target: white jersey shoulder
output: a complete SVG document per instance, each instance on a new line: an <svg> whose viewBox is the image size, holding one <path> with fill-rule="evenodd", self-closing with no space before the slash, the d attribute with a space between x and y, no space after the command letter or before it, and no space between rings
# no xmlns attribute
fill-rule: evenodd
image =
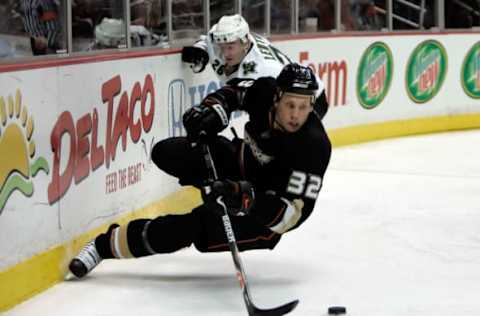
<svg viewBox="0 0 480 316"><path fill-rule="evenodd" d="M194 46L200 47L208 52L211 64L215 73L221 82L224 83L234 78L245 78L256 79L260 77L267 76L277 77L284 65L290 62L287 56L271 45L271 43L265 38L259 35L250 33L248 36L253 45L238 67L238 70L228 76L223 72L225 61L216 45L213 44L208 36L202 35L199 41L194 44Z"/></svg>
<svg viewBox="0 0 480 316"><path fill-rule="evenodd" d="M199 40L193 45L207 51L213 70L223 85L228 81L234 78L243 78L256 79L260 77L268 76L277 77L284 65L290 63L291 59L274 46L264 37L254 33L249 33L249 40L253 43L252 47L239 66L238 70L227 77L223 70L225 62L220 52L212 42L208 35L202 35ZM324 91L324 84L320 78L316 75L319 86L317 93L318 96Z"/></svg>

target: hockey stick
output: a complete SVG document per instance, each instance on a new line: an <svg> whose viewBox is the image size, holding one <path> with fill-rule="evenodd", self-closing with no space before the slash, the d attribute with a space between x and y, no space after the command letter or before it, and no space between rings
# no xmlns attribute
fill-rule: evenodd
<svg viewBox="0 0 480 316"><path fill-rule="evenodd" d="M240 286L241 287L244 300L249 316L278 316L286 314L292 311L296 307L299 302L298 299L275 308L269 309L261 309L255 306L252 302L246 276L240 256L232 226L226 205L224 203L221 196L217 198L217 202L223 207L224 213L222 216L222 220L227 238L229 247L231 252ZM203 136L200 142L199 142L206 164L210 180L217 180L218 178L217 172L211 155L209 147Z"/></svg>

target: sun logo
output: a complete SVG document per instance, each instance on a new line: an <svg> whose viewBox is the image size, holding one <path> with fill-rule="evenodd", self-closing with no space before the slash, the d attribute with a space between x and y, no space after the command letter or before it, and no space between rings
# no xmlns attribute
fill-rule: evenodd
<svg viewBox="0 0 480 316"><path fill-rule="evenodd" d="M45 158L40 157L34 161L35 151L35 143L32 137L34 130L34 121L31 115L29 115L26 107L22 105L22 97L21 92L17 89L15 99L10 94L6 101L0 95L0 203L0 215L9 197L16 189L29 198L32 196L34 190L32 180L41 169L47 174L49 173L49 167Z"/></svg>

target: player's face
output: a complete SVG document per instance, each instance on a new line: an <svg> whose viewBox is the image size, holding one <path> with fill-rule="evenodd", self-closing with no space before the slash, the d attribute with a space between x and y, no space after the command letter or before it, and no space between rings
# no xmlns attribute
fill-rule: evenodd
<svg viewBox="0 0 480 316"><path fill-rule="evenodd" d="M234 66L240 64L240 63L245 56L246 52L246 44L243 43L239 40L234 41L236 42L224 43L218 44L219 47L221 52L224 57L226 65L229 66Z"/></svg>
<svg viewBox="0 0 480 316"><path fill-rule="evenodd" d="M288 132L295 132L299 130L303 125L306 121L309 115L313 108L311 104L311 97L303 95L291 93L284 93L280 99L276 104L275 122L283 129Z"/></svg>

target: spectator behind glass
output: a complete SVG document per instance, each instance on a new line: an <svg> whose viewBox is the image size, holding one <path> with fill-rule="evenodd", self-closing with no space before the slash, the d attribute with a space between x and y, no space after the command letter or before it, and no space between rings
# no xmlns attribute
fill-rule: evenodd
<svg viewBox="0 0 480 316"><path fill-rule="evenodd" d="M375 0L350 0L352 14L355 20L356 25L358 30L381 30L385 25L385 21L379 15L375 7Z"/></svg>
<svg viewBox="0 0 480 316"><path fill-rule="evenodd" d="M271 33L289 33L291 30L291 0L279 0L277 1L271 1Z"/></svg>
<svg viewBox="0 0 480 316"><path fill-rule="evenodd" d="M23 20L25 29L30 37L31 49L33 55L55 54L60 47L59 42L59 35L61 31L61 28L59 20L59 3L54 0L22 0L24 15Z"/></svg>
<svg viewBox="0 0 480 316"><path fill-rule="evenodd" d="M445 24L446 28L470 28L476 26L480 26L480 0L463 0L461 1L451 1L445 2Z"/></svg>
<svg viewBox="0 0 480 316"><path fill-rule="evenodd" d="M118 0L72 0L72 37L73 51L84 51L111 48L122 48L126 47L126 31L124 23L123 14L124 10L123 5L124 1Z"/></svg>
<svg viewBox="0 0 480 316"><path fill-rule="evenodd" d="M242 0L242 13L249 25L251 30L256 33L261 34L265 33L265 0Z"/></svg>
<svg viewBox="0 0 480 316"><path fill-rule="evenodd" d="M311 1L302 2L300 9L301 12L304 12L300 19L313 18L318 14L318 30L322 30L326 31L335 29L335 0L315 0ZM352 18L350 5L348 0L341 0L341 31L346 31L357 30L354 19ZM302 23L307 25L306 21Z"/></svg>
<svg viewBox="0 0 480 316"><path fill-rule="evenodd" d="M318 0L306 0L301 3L299 7L299 27L300 32L315 32L318 30L319 20L320 14L319 9L317 4Z"/></svg>
<svg viewBox="0 0 480 316"><path fill-rule="evenodd" d="M131 1L130 4L131 24L130 29L132 47L147 46L159 46L166 47L168 44L167 40L166 19L166 0L141 0L139 1Z"/></svg>

